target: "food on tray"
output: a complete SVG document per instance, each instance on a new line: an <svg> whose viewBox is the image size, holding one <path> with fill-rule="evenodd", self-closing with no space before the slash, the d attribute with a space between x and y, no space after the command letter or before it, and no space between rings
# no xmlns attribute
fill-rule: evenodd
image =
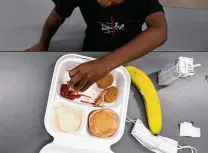
<svg viewBox="0 0 208 153"><path fill-rule="evenodd" d="M97 107L105 105L104 104L103 97L102 99L102 94L97 98L95 99L94 106Z"/></svg>
<svg viewBox="0 0 208 153"><path fill-rule="evenodd" d="M118 88L113 86L113 87L110 86L114 83L114 78L112 74L108 74L102 79L98 81L97 80L97 84L100 89L104 89L102 93L96 99L94 102L90 100L92 97L86 95L80 94L79 95L79 91L75 91L74 89L70 87L69 82L69 80L66 84L62 84L61 87L60 91L60 95L65 98L71 100L79 99L81 103L83 103L93 105L97 107L100 106L104 106L104 103L113 103L116 99L118 95ZM83 95L87 99L80 99ZM92 95L94 95L93 92ZM95 98L94 96L93 99Z"/></svg>
<svg viewBox="0 0 208 153"><path fill-rule="evenodd" d="M118 92L119 92L117 87L113 86L111 87L110 87L104 90L99 97L95 100L94 104L96 107L99 106L103 106L105 102L106 103L112 103L116 100L118 96Z"/></svg>
<svg viewBox="0 0 208 153"><path fill-rule="evenodd" d="M161 109L160 102L157 92L152 82L146 74L142 71L137 68L130 66L126 67L126 68L130 75L132 81L139 90L144 98L146 111L149 127L152 133L155 134L159 134L162 128L162 113Z"/></svg>
<svg viewBox="0 0 208 153"><path fill-rule="evenodd" d="M102 109L94 111L89 115L88 123L89 127L89 132L90 130L91 134L95 136L104 138L109 137L115 134L117 131L119 127L119 118L117 114L113 110L109 109Z"/></svg>
<svg viewBox="0 0 208 153"><path fill-rule="evenodd" d="M111 74L106 75L103 79L102 79L98 81L97 82L98 87L102 89L105 89L111 86L114 80L113 75Z"/></svg>
<svg viewBox="0 0 208 153"><path fill-rule="evenodd" d="M61 87L60 91L60 95L65 98L71 100L78 99L83 96L88 98L92 98L86 95L80 94L76 91L72 90L74 89L69 88L67 84L62 84Z"/></svg>
<svg viewBox="0 0 208 153"><path fill-rule="evenodd" d="M112 103L117 99L118 95L118 88L114 86L113 86L111 87L110 87L104 90L103 94L102 92L103 96L104 102L108 103Z"/></svg>
<svg viewBox="0 0 208 153"><path fill-rule="evenodd" d="M82 114L79 110L74 108L67 105L60 104L56 106L54 111L53 114L52 123L56 129L62 132L68 132L70 133L76 131L80 128L82 120Z"/></svg>

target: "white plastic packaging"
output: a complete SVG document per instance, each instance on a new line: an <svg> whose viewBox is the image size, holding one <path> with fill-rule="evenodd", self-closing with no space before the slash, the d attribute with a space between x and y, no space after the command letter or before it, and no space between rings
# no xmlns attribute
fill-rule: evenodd
<svg viewBox="0 0 208 153"><path fill-rule="evenodd" d="M48 133L54 138L53 142L45 146L39 153L98 153L112 153L110 146L118 142L121 138L124 132L127 109L130 89L130 85L131 81L128 73L124 67L120 67L111 72L114 76L115 80L113 85L117 86L119 90L119 95L115 103L115 104L104 106L113 110L118 114L120 121L119 129L112 137L106 138L99 138L91 135L88 131L88 117L91 112L97 109L101 109L102 108L97 108L90 105L81 103L77 100L71 101L60 96L60 90L61 84L65 83L70 78L66 75L66 71L71 69L80 64L94 59L92 58L74 54L68 54L61 57L57 62L54 71L50 89L46 111L44 123L45 123L45 127ZM52 126L52 114L57 104L63 104L78 108L82 113L82 124L79 130L73 133L64 133L59 131ZM89 95L96 95L92 93L100 92L98 88L97 89L95 84L82 94Z"/></svg>
<svg viewBox="0 0 208 153"><path fill-rule="evenodd" d="M179 58L175 60L172 64L170 64L158 71L158 85L168 85L179 78L184 78L192 76L195 74L194 68L202 65L198 64L194 65L193 62L193 58L183 57L179 57Z"/></svg>

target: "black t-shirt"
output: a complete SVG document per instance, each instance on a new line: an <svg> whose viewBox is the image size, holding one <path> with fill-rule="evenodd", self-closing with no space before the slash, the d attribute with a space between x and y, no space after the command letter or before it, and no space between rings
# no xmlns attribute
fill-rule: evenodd
<svg viewBox="0 0 208 153"><path fill-rule="evenodd" d="M121 4L115 5L108 7L104 7L99 4L97 0L52 0L56 6L55 8L57 13L64 19L69 17L74 9L77 7L79 7L86 23L87 27L85 32L86 36L85 35L83 50L87 50L91 51L95 50L110 51L118 48L122 46L130 41L140 33L142 32L142 26L144 23L146 17L151 14L160 11L164 11L158 0L126 0Z"/></svg>

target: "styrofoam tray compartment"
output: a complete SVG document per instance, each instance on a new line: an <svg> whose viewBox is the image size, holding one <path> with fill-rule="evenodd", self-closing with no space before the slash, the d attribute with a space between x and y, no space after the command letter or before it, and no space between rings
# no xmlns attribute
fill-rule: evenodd
<svg viewBox="0 0 208 153"><path fill-rule="evenodd" d="M72 60L70 61L65 61L60 68L60 70L58 73L58 82L56 88L56 93L58 97L65 100L68 100L64 98L60 95L60 90L61 84L66 84L70 79L69 75L67 70L70 70L81 63L85 61L85 60L77 62L75 62ZM125 77L121 74L123 73L122 70L124 70L120 68L115 71L111 72L114 78L114 82L113 82L112 86L114 86L118 87L119 91L120 96L119 95L117 99L114 103L110 104L105 103L105 106L108 107L115 107L119 105L122 100L124 95L121 95L120 93L124 93L125 88L123 88L125 85ZM98 87L96 83L89 88L89 89L82 93L82 94L91 96L91 102L94 102L97 97L101 94L103 90ZM80 99L76 99L72 101L75 102L80 103L81 100L84 100L85 102L85 97L81 97Z"/></svg>
<svg viewBox="0 0 208 153"><path fill-rule="evenodd" d="M70 79L67 74L66 71L71 69L80 64L94 59L92 58L83 56L75 54L68 54L61 57L57 62L55 67L51 84L46 112L45 117L45 125L46 129L51 136L53 136L54 140L52 143L46 146L42 149L40 153L66 153L64 152L71 153L69 152L91 153L98 152L103 153L107 153L112 152L110 148L111 145L114 144L120 140L123 134L124 130L127 111L128 102L130 87L130 78L128 73L124 67L120 67L116 69L112 72L115 80L113 85L119 88L119 94L115 104L104 106L113 110L118 114L120 121L119 129L116 134L111 137L107 138L99 138L91 135L88 131L88 117L91 112L97 109L103 109L101 108L97 108L87 104L83 104L79 103L79 99L77 100L71 101L60 96L60 90L61 84L65 83ZM82 124L80 128L76 132L72 133L59 132L59 131L55 129L52 123L52 116L54 109L58 104L65 104L80 110L82 113ZM95 84L82 94L93 96L92 94L96 97L99 92L100 92L96 84Z"/></svg>

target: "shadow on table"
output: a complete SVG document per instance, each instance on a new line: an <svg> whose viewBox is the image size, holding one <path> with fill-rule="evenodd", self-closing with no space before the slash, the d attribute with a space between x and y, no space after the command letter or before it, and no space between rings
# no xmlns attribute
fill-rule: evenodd
<svg viewBox="0 0 208 153"><path fill-rule="evenodd" d="M157 81L158 83L158 72L154 72L148 75L151 80L153 83L157 91L161 89L168 87L166 86L162 86L158 85Z"/></svg>

